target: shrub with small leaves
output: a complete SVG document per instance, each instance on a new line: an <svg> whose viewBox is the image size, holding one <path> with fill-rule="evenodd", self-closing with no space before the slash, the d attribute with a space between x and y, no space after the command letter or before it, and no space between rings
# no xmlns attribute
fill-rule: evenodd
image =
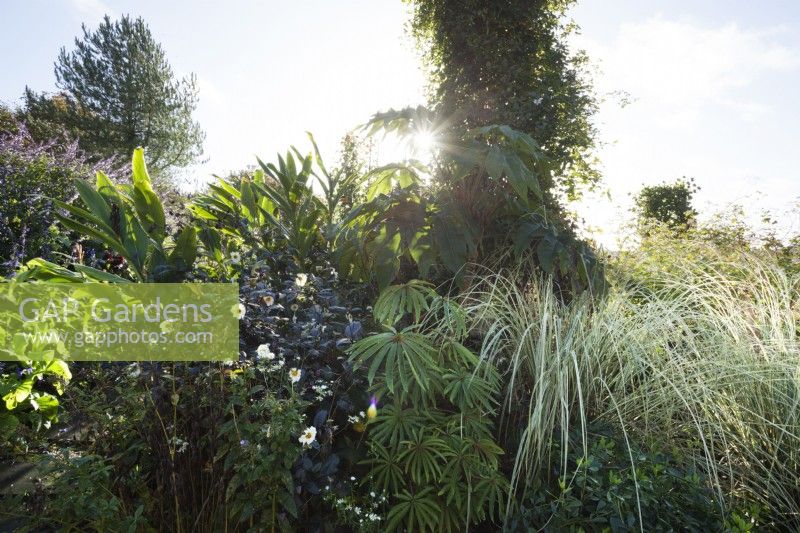
<svg viewBox="0 0 800 533"><path fill-rule="evenodd" d="M610 426L594 424L588 428L589 437L585 453L580 430L571 431L568 450L563 451L555 440L549 453L556 459L566 452L566 465L554 460L547 471L529 481L517 513L507 524L509 530L566 531L639 531L718 531L722 530L720 503L701 471L691 463L653 443L645 446L626 440L625 436L612 430Z"/></svg>

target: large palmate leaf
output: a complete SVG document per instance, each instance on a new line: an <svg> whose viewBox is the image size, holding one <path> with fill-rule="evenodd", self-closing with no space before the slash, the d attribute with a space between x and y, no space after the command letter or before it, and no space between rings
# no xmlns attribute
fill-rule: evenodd
<svg viewBox="0 0 800 533"><path fill-rule="evenodd" d="M439 525L442 512L437 502L433 487L429 486L414 493L405 490L397 496L397 502L388 513L387 520L387 531L393 531L403 528L408 531L417 531L421 532L437 530Z"/></svg>
<svg viewBox="0 0 800 533"><path fill-rule="evenodd" d="M365 126L370 135L374 134L381 130L387 133L395 133L402 137L412 135L419 132L426 131L431 131L438 120L433 112L423 106L409 107L398 110L390 109L389 111L376 113Z"/></svg>
<svg viewBox="0 0 800 533"><path fill-rule="evenodd" d="M409 439L415 432L424 428L429 419L421 415L416 409L410 408L403 408L393 404L388 404L381 408L378 414L375 425L370 434L370 438L386 446L398 446L400 442Z"/></svg>
<svg viewBox="0 0 800 533"><path fill-rule="evenodd" d="M542 193L539 175L545 167L541 164L542 156L535 141L529 135L504 125L491 125L470 130L470 134L486 142L487 148L480 156L482 160L482 167L490 177L496 180L507 179L520 199L527 199L530 192L541 200Z"/></svg>
<svg viewBox="0 0 800 533"><path fill-rule="evenodd" d="M452 273L459 273L465 264L475 259L478 249L478 242L474 231L469 221L459 210L455 204L449 202L440 206L440 210L432 217L432 237L440 262Z"/></svg>
<svg viewBox="0 0 800 533"><path fill-rule="evenodd" d="M412 280L403 284L390 286L383 290L376 301L373 313L378 322L392 326L407 314L412 314L414 322L418 322L423 312L429 309L429 300L436 296L436 292L432 289L431 284L420 280Z"/></svg>
<svg viewBox="0 0 800 533"><path fill-rule="evenodd" d="M464 368L446 373L443 377L445 384L444 393L451 403L463 411L478 408L488 413L496 406L497 386L473 371Z"/></svg>
<svg viewBox="0 0 800 533"><path fill-rule="evenodd" d="M398 454L394 453L394 450L381 446L371 445L370 450L371 458L363 461L363 464L368 465L377 487L384 491L392 493L397 493L404 484L405 474Z"/></svg>
<svg viewBox="0 0 800 533"><path fill-rule="evenodd" d="M421 484L435 482L439 477L443 467L447 462L452 453L446 441L435 434L424 429L415 432L410 439L400 443L401 454L399 458L403 463L405 472L409 475L414 483Z"/></svg>
<svg viewBox="0 0 800 533"><path fill-rule="evenodd" d="M353 345L350 351L350 360L364 366L368 365L368 379L371 385L375 380L378 370L382 370L382 380L389 391L398 396L408 392L414 384L424 391L428 389L431 380L440 372L434 360L434 349L426 337L409 327L399 332L393 329L387 332L377 334L364 338Z"/></svg>
<svg viewBox="0 0 800 533"><path fill-rule="evenodd" d="M430 172L420 161L410 161L408 162L391 164L380 167L371 171L364 176L364 180L371 182L366 193L367 201L372 201L378 194L388 194L395 186L404 189L414 185L419 185L423 182L420 174L426 174Z"/></svg>
<svg viewBox="0 0 800 533"><path fill-rule="evenodd" d="M337 236L334 242L334 249L342 272L353 274L358 279L367 280L374 276L379 288L386 288L395 278L399 270L401 258L412 259L412 251L416 251L420 237L426 231L427 217L427 203L415 186L406 188L396 188L386 194L380 194L371 200L352 209L338 225L335 231Z"/></svg>

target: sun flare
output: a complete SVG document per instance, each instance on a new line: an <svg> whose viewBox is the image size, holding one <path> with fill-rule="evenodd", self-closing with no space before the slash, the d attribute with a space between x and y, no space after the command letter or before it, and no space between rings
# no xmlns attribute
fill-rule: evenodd
<svg viewBox="0 0 800 533"><path fill-rule="evenodd" d="M436 143L436 139L434 133L428 130L424 130L414 134L412 141L412 148L416 155L421 155L428 158L434 151Z"/></svg>

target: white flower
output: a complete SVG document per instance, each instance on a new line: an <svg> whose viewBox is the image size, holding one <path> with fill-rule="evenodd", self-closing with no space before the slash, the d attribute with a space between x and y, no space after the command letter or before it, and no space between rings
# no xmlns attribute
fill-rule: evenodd
<svg viewBox="0 0 800 533"><path fill-rule="evenodd" d="M238 318L240 320L244 318L246 314L246 308L244 304L240 302L238 305L238 309L234 307L234 312L235 314Z"/></svg>
<svg viewBox="0 0 800 533"><path fill-rule="evenodd" d="M268 344L261 344L256 350L257 358L261 359L274 360L275 354L271 350Z"/></svg>
<svg viewBox="0 0 800 533"><path fill-rule="evenodd" d="M267 295L263 297L263 301L266 306L270 307L274 305L275 301L274 297L271 295Z"/></svg>
<svg viewBox="0 0 800 533"><path fill-rule="evenodd" d="M300 380L302 373L301 369L295 368L294 367L289 370L289 376L292 383L296 383Z"/></svg>
<svg viewBox="0 0 800 533"><path fill-rule="evenodd" d="M128 376L132 378L137 378L141 373L141 369L138 363L134 363L128 366Z"/></svg>
<svg viewBox="0 0 800 533"><path fill-rule="evenodd" d="M309 446L315 440L317 431L315 427L311 426L306 428L300 436L298 441L305 446Z"/></svg>
<svg viewBox="0 0 800 533"><path fill-rule="evenodd" d="M308 278L306 273L300 273L296 275L295 282L296 286L301 288L305 286L307 282Z"/></svg>
<svg viewBox="0 0 800 533"><path fill-rule="evenodd" d="M299 305L295 303L292 303L290 307L291 311L295 312L299 309Z"/></svg>
<svg viewBox="0 0 800 533"><path fill-rule="evenodd" d="M234 251L229 254L230 263L237 264L241 261L241 256L239 252Z"/></svg>

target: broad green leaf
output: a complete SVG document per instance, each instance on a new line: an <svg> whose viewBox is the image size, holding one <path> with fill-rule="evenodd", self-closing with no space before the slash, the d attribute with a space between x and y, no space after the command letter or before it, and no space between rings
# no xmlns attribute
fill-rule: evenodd
<svg viewBox="0 0 800 533"><path fill-rule="evenodd" d="M518 258L531 244L534 239L540 238L546 234L548 230L543 221L531 220L524 220L518 227L513 238L514 252Z"/></svg>
<svg viewBox="0 0 800 533"><path fill-rule="evenodd" d="M31 394L33 386L33 378L31 377L21 382L10 392L6 394L3 398L7 410L14 410L18 404L24 402Z"/></svg>
<svg viewBox="0 0 800 533"><path fill-rule="evenodd" d="M151 182L146 167L143 148L138 148L134 150L132 165L133 169L133 199L136 212L148 234L156 241L162 241L166 233L165 217L161 201L152 189Z"/></svg>
<svg viewBox="0 0 800 533"><path fill-rule="evenodd" d="M122 202L120 194L112 180L107 175L101 171L96 172L96 191L105 199L108 204Z"/></svg>
<svg viewBox="0 0 800 533"><path fill-rule="evenodd" d="M81 198L93 215L103 222L108 224L110 217L110 208L108 204L101 194L94 188L86 182L80 179L75 179L75 185Z"/></svg>
<svg viewBox="0 0 800 533"><path fill-rule="evenodd" d="M98 230L105 234L111 239L116 239L116 235L113 229L106 220L100 218L89 212L74 205L70 204L54 199L53 201L55 205L73 215L73 220L80 223L90 223L97 227Z"/></svg>
<svg viewBox="0 0 800 533"><path fill-rule="evenodd" d="M243 180L241 184L241 202L244 209L244 214L252 224L258 220L258 210L256 202L256 197L254 193L253 188L249 180Z"/></svg>
<svg viewBox="0 0 800 533"><path fill-rule="evenodd" d="M381 194L388 194L395 186L404 189L422 182L419 172L426 172L425 166L418 162L411 162L407 164L391 164L380 167L370 172L363 178L367 180L374 179L372 183L368 188L366 193L367 201L371 201L377 196Z"/></svg>
<svg viewBox="0 0 800 533"><path fill-rule="evenodd" d="M407 314L412 314L415 323L419 321L421 314L429 309L429 300L437 295L429 283L419 280L412 280L404 284L390 286L383 290L376 301L373 313L378 322L392 326Z"/></svg>
<svg viewBox="0 0 800 533"><path fill-rule="evenodd" d="M48 363L44 370L45 372L53 374L63 378L68 381L73 377L66 362L62 360L54 359Z"/></svg>
<svg viewBox="0 0 800 533"><path fill-rule="evenodd" d="M0 440L4 441L12 436L15 432L20 423L17 417L11 413L6 412L4 413L0 413Z"/></svg>
<svg viewBox="0 0 800 533"><path fill-rule="evenodd" d="M76 263L72 266L78 272L82 274L90 280L112 283L130 283L130 280L121 277L111 273Z"/></svg>
<svg viewBox="0 0 800 533"><path fill-rule="evenodd" d="M72 283L85 281L82 276L65 268L40 258L36 258L26 263L26 270L17 275L16 281L24 281L35 280L52 282L56 283L61 282Z"/></svg>
<svg viewBox="0 0 800 533"><path fill-rule="evenodd" d="M197 257L197 234L196 229L192 226L188 226L183 228L176 241L175 246L170 254L170 261L174 263L176 259L181 258L185 263L185 268L191 268Z"/></svg>
<svg viewBox="0 0 800 533"><path fill-rule="evenodd" d="M104 244L118 253L126 256L127 249L123 243L94 228L76 221L70 218L56 214L57 219L66 227L75 231L82 235L92 238Z"/></svg>
<svg viewBox="0 0 800 533"><path fill-rule="evenodd" d="M537 247L537 254L542 270L548 274L553 274L554 261L559 244L555 236L548 234L541 241Z"/></svg>

